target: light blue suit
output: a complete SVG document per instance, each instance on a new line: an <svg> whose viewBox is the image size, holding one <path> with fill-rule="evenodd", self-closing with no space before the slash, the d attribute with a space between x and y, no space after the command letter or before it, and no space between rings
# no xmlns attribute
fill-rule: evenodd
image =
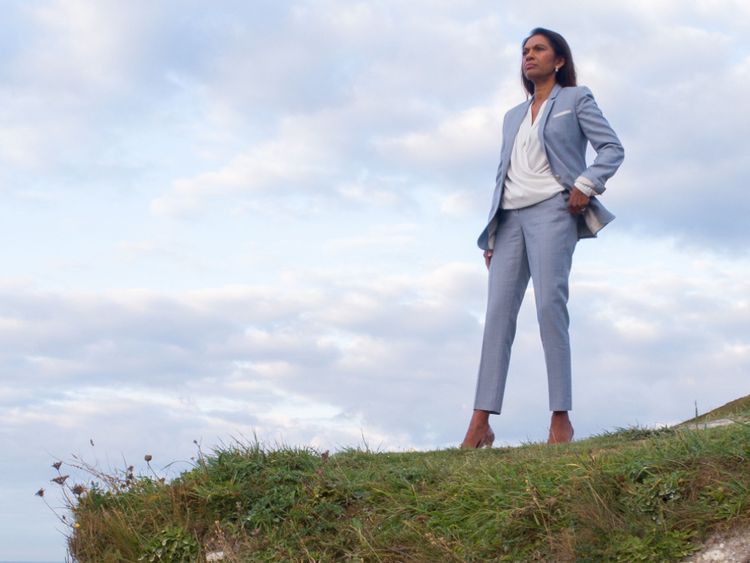
<svg viewBox="0 0 750 563"><path fill-rule="evenodd" d="M617 171L625 156L622 145L598 107L587 87L562 87L556 85L549 96L539 127L539 135L553 174L565 190L544 201L521 209L501 210L502 195L516 136L531 103L530 99L507 112L503 124L503 141L489 219L478 240L479 247L486 250L490 247L490 237L496 237L490 266L488 303L476 395L475 408L499 414L501 409L517 317L529 279L533 282L537 313L547 369L550 411L566 411L572 409L570 344L568 333L569 319L567 309L569 276L574 248L578 239L592 236L615 217L595 197L591 198L585 215L575 217L567 211L568 196L577 178L582 176L589 180L597 194L604 193L606 181ZM585 165L586 147L589 141L598 155L590 166Z"/></svg>

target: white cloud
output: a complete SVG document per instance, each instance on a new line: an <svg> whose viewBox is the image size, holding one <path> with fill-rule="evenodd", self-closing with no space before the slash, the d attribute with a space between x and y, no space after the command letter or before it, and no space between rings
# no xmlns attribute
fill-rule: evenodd
<svg viewBox="0 0 750 563"><path fill-rule="evenodd" d="M468 159L472 159L489 151L497 142L500 123L496 110L491 107L475 107L449 116L433 130L426 132L411 132L376 141L376 146L388 154L399 158L414 159L431 164L449 165Z"/></svg>
<svg viewBox="0 0 750 563"><path fill-rule="evenodd" d="M394 225L389 225L377 228L374 232L364 234L362 236L332 239L327 244L328 249L332 252L337 253L346 253L370 248L377 251L390 251L407 247L413 246L418 234L416 226L411 224L398 224Z"/></svg>
<svg viewBox="0 0 750 563"><path fill-rule="evenodd" d="M177 179L173 185L173 191L169 194L156 199L152 204L152 211L161 214L177 214L199 210L208 201L244 193L262 193L268 190L278 191L280 195L298 188L312 179L319 179L326 176L330 168L326 164L326 155L317 150L317 144L309 137L298 138L286 141L273 141L235 157L224 167L217 171L205 173L193 178Z"/></svg>
<svg viewBox="0 0 750 563"><path fill-rule="evenodd" d="M451 193L442 199L440 205L441 212L449 216L460 217L464 217L481 215L481 211L485 211L483 201L481 206L475 193L467 190L464 190Z"/></svg>
<svg viewBox="0 0 750 563"><path fill-rule="evenodd" d="M485 290L481 266L455 262L419 276L377 276L364 283L331 270L293 278L278 287L239 287L166 296L148 292L70 297L7 289L2 302L15 304L15 312L3 318L4 363L8 366L21 366L46 388L37 403L26 395L3 394L10 412L45 412L47 401L58 413L70 401L51 398L55 396L76 396L67 390L95 385L105 393L116 380L134 389L121 397L138 404L145 388L160 394L184 396L213 403L242 391L266 397L245 413L260 420L270 404L309 400L334 423L333 412L356 409L375 433L387 433L395 420L405 420L401 430L411 437L411 445L423 444L421 420L406 416L425 381L446 392L429 400L453 413L450 420L459 427L465 414L461 406L470 397L481 331L477 317L483 306ZM693 374L703 369L729 374L748 366L745 287L737 284L735 271L746 267L705 254L691 264L674 247L652 246L638 269L629 259L634 253L626 246L621 266L615 261L599 272L597 262L582 258L574 278L572 310L577 359L582 374L592 378L604 364L612 377L633 382L670 381L674 373ZM514 364L540 367L536 327L530 297L521 320ZM223 403L220 411L239 416L244 411ZM671 255L670 264L655 266L662 255ZM387 402L389 415L378 411ZM34 346L17 345L30 338ZM680 263L685 272L669 269ZM78 405L65 416L76 416ZM21 378L20 371L5 376Z"/></svg>
<svg viewBox="0 0 750 563"><path fill-rule="evenodd" d="M404 196L397 189L406 183L401 178L382 178L370 180L366 172L358 181L346 182L338 187L338 193L346 200L356 204L369 206L384 207L393 207L404 202ZM396 185L396 189L390 187Z"/></svg>
<svg viewBox="0 0 750 563"><path fill-rule="evenodd" d="M57 95L76 95L76 89L90 88L97 91L128 87L126 79L128 66L138 59L146 45L140 33L146 22L147 15L134 4L126 5L117 2L107 1L94 4L79 0L59 0L55 2L32 6L27 8L37 26L34 44L24 62L24 71L38 80L53 84L59 89Z"/></svg>

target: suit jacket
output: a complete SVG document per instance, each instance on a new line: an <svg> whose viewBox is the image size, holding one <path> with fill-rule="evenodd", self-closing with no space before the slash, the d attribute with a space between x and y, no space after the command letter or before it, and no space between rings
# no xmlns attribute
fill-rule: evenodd
<svg viewBox="0 0 750 563"><path fill-rule="evenodd" d="M598 107L590 90L586 87L562 87L556 83L549 97L543 115L536 117L542 120L539 125L539 135L553 174L568 192L578 177L583 176L592 183L597 194L605 192L605 183L618 169L624 158L624 150L618 138ZM510 164L511 154L517 133L532 101L531 99L507 111L503 123L503 139L491 209L487 224L476 243L483 249L489 249L489 237L493 235L496 229L505 180ZM615 217L593 196L586 211L578 220L578 238L592 237ZM596 153L596 158L590 166L586 165L586 144L590 142Z"/></svg>

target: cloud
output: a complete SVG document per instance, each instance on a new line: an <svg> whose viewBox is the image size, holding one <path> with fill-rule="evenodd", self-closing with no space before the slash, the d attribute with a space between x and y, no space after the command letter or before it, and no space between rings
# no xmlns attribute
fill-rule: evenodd
<svg viewBox="0 0 750 563"><path fill-rule="evenodd" d="M517 83L517 38L493 14L471 9L460 16L449 7L424 24L412 8L388 4L377 7L357 3L344 10L319 10L301 4L279 21L289 35L272 37L272 44L282 44L272 80L266 80L247 29L239 29L233 40L244 45L242 59L227 58L227 67L202 78L208 105L229 107L233 113L242 114L242 105L259 109L273 103L271 93L260 103L247 98L263 91L301 94L294 81L313 79L294 70L308 64L311 51L322 61L311 65L329 95L327 99L306 95L307 106L287 99L278 101L295 112L273 126L266 117L246 112L242 120L265 123L266 138L237 153L217 168L173 180L170 191L152 200L151 210L164 215L201 212L219 201L239 200L248 211L266 213L280 205L292 213L311 208L323 213L350 202L392 208L402 205L404 193L414 193L414 185L442 193L442 209L449 215L477 213L483 193L489 193L499 148L501 113L524 98ZM628 230L675 234L688 243L741 249L741 222L728 220L719 206L706 208L703 186L719 183L733 197L733 208L742 214L747 206L740 183L746 119L730 109L743 103L732 94L746 90L748 61L735 55L738 38L728 30L706 30L698 26L706 16L729 25L702 4L686 11L671 3L659 8L679 23L665 28L651 10L634 4L619 13L631 26L626 34L567 34L575 47L582 81L589 84L626 145L627 160L605 197ZM595 17L612 19L612 11L591 5ZM426 55L437 44L442 45L440 58ZM411 34L398 38L398 30L408 25ZM508 22L519 18L511 5ZM702 212L701 222L691 219ZM331 75L338 79L326 86ZM637 36L638 49L631 48Z"/></svg>
<svg viewBox="0 0 750 563"><path fill-rule="evenodd" d="M304 193L305 189L326 181L333 174L332 147L327 147L322 137L322 129L311 129L302 124L289 124L279 138L257 146L232 158L228 164L217 171L204 173L192 178L179 179L174 182L172 192L153 201L150 209L158 214L177 214L198 210L208 201L246 194L266 194L271 191L274 196L280 198L300 190Z"/></svg>
<svg viewBox="0 0 750 563"><path fill-rule="evenodd" d="M132 80L138 63L144 59L149 45L148 15L133 7L106 1L95 5L75 0L66 0L42 5L25 5L16 11L12 20L19 29L24 29L24 41L17 44L13 54L4 65L4 86L0 91L3 110L1 116L4 132L0 141L0 158L22 170L28 169L43 171L62 166L64 161L83 147L70 144L73 139L83 143L90 130L93 115L101 118L101 110L106 102L132 94L136 81Z"/></svg>
<svg viewBox="0 0 750 563"><path fill-rule="evenodd" d="M614 212L634 231L645 230L657 236L678 236L684 244L743 252L745 236L737 219L750 209L750 200L742 187L742 167L750 147L742 132L750 126L750 116L737 110L744 102L737 96L749 86L746 57L739 56L741 39L726 28L701 27L701 17L720 20L722 16L705 14L703 4L699 9L682 12L673 25L663 26L663 20L644 13L638 20L642 35L637 38L637 49L633 49L634 37L626 33L602 40L606 51L588 51L580 61L585 77L620 136L626 149L626 160L621 170L610 183L611 190L605 194L604 201L612 203ZM721 204L712 202L717 186L721 186L722 198L732 202L730 212Z"/></svg>
<svg viewBox="0 0 750 563"><path fill-rule="evenodd" d="M364 282L361 276L326 270L291 278L273 287L239 287L165 295L146 291L71 296L10 287L1 294L4 311L0 333L7 386L34 372L39 402L6 386L0 394L11 418L24 419L19 413L45 412L47 403L63 409L82 388L117 395L134 404L150 395L191 397L190 404L223 404L219 411L236 418L242 411L255 421L289 400L317 405L331 425L339 413L354 412L375 434L404 433L413 445L425 444L424 425L437 407L451 413L439 436L446 442L461 424L471 395L480 339L485 287L481 264L451 263L418 276L380 274ZM646 258L641 264L624 259L600 270L597 262L582 258L574 277L572 309L576 362L585 381L600 387L597 377L605 365L610 380L630 382L634 388L623 396L634 396L643 385L712 373L714 378L731 378L748 367L747 284L737 283L738 265L711 254L687 259L672 245L632 245L617 239L611 244L631 257L637 247ZM514 364L543 374L532 301L528 296L520 324ZM261 398L243 408L223 400L244 390ZM429 406L418 399L425 384L442 392L430 392ZM670 263L657 265L663 255L672 255Z"/></svg>
<svg viewBox="0 0 750 563"><path fill-rule="evenodd" d="M390 225L376 229L375 232L367 233L362 236L331 239L327 244L328 249L334 253L340 253L359 252L370 249L369 252L386 252L407 247L413 247L418 235L416 226L412 224L403 224L399 225Z"/></svg>
<svg viewBox="0 0 750 563"><path fill-rule="evenodd" d="M10 87L0 94L7 111L0 137L0 158L13 167L4 171L4 184L29 192L33 182L22 170L67 170L67 185L123 183L125 170L131 183L150 178L150 209L158 215L177 216L230 207L249 214L332 210L357 202L393 209L414 200L414 186L441 192L447 213L469 213L445 202L451 194L474 194L478 202L492 186L502 112L522 98L516 75L518 39L530 21L543 14L557 22L574 45L583 81L590 84L627 147L627 161L605 198L628 229L677 234L687 243L742 250L742 229L717 206L705 206L704 186L719 184L733 199L732 209L742 215L750 205L740 185L748 117L731 110L743 103L734 93L746 90L748 61L742 57L736 27L748 17L746 8L732 2L734 19L705 1L687 8L667 1L656 8L635 3L616 11L587 2L586 18L604 22L585 35L564 28L572 16L560 7L537 7L524 16L512 3L502 18L479 2L459 9L445 4L426 20L420 6L394 3L315 6L303 2L291 7L265 7L257 18L243 19L241 6L208 15L198 11L174 20L168 8L104 4L94 7L72 0L27 8L12 17L33 31L27 44L16 43L16 61L6 66ZM177 151L175 163L154 177L155 154L170 146ZM151 133L149 142L139 148L135 136L146 127ZM110 126L124 110L133 126ZM620 34L605 32L617 21L629 24ZM674 18L674 25L663 26L664 18Z"/></svg>
<svg viewBox="0 0 750 563"><path fill-rule="evenodd" d="M33 37L39 39L28 52L24 62L24 70L36 80L49 81L62 90L57 95L75 94L76 89L89 87L96 91L126 87L125 77L129 64L139 58L137 53L146 47L139 32L145 27L147 13L134 6L127 6L112 2L104 2L94 5L78 0L60 0L54 3L29 7L28 12L37 29Z"/></svg>
<svg viewBox="0 0 750 563"><path fill-rule="evenodd" d="M499 121L496 110L491 107L476 107L449 116L433 130L428 132L410 132L397 136L376 141L376 146L385 153L391 156L433 165L450 166L468 159L472 161L483 160L477 156L485 156L487 152L496 153L494 146L498 138Z"/></svg>
<svg viewBox="0 0 750 563"><path fill-rule="evenodd" d="M425 169L424 158L434 160L448 153L467 167L478 160L474 150L482 146L484 139L497 136L487 125L493 110L459 101L469 92L474 99L478 81L489 82L482 59L494 57L492 45L479 41L498 24L495 19L443 18L439 25L424 25L420 11L394 3L377 8L361 4L324 11L302 3L282 18L274 36L268 28L262 33L266 39L261 45L247 27L239 26L215 72L193 78L201 85L203 105L230 114L264 134L262 138L252 135L252 144L202 172L174 179L168 192L155 198L150 207L156 214L175 215L203 210L218 197L246 199L253 211L264 211L286 199L363 201L393 207L404 203L403 188L416 185L448 189L457 179L443 162L439 170ZM444 54L435 64L423 65L424 56L439 43ZM430 130L437 127L443 136L428 147ZM406 37L398 30L408 21L412 32ZM279 109L288 111L280 120L273 119ZM494 154L496 149L491 142L483 154ZM406 43L408 48L394 50L388 46ZM456 151L457 134L463 147ZM451 76L446 75L445 66L451 67ZM315 94L322 87L324 99Z"/></svg>
<svg viewBox="0 0 750 563"><path fill-rule="evenodd" d="M468 190L463 190L451 193L444 197L440 203L440 211L446 215L456 217L470 217L481 216L485 206L478 201L476 194Z"/></svg>

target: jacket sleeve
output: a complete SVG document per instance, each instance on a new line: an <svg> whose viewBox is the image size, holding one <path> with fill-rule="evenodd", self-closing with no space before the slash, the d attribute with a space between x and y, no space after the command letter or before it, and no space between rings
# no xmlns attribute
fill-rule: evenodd
<svg viewBox="0 0 750 563"><path fill-rule="evenodd" d="M507 112L503 118L502 129L502 137L500 149L500 156L498 166L496 173L495 186L497 187L498 183L505 178L500 178L501 172L503 168L503 155L505 151L507 142L506 127L509 112Z"/></svg>
<svg viewBox="0 0 750 563"><path fill-rule="evenodd" d="M617 170L624 160L624 149L617 136L597 105L591 92L587 87L580 87L581 94L576 103L576 111L579 124L583 133L596 152L596 157L591 165L580 174L592 183L595 191L599 194L604 192L606 182Z"/></svg>

